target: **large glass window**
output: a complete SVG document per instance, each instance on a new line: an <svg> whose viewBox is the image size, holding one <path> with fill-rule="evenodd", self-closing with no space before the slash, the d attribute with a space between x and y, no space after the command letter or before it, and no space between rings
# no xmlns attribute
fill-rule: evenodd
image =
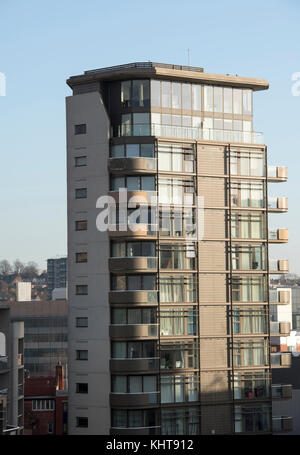
<svg viewBox="0 0 300 455"><path fill-rule="evenodd" d="M259 406L235 406L234 417L235 415L235 433L248 433L271 432L271 406L263 404Z"/></svg>
<svg viewBox="0 0 300 455"><path fill-rule="evenodd" d="M234 308L232 313L233 323L233 330L234 334L263 334L267 332L267 316L266 309L263 307L259 308Z"/></svg>
<svg viewBox="0 0 300 455"><path fill-rule="evenodd" d="M134 107L138 106L139 107L149 107L150 103L149 88L149 80L133 80L132 83L132 106Z"/></svg>
<svg viewBox="0 0 300 455"><path fill-rule="evenodd" d="M231 200L232 206L237 207L253 207L262 208L265 206L264 189L264 183L258 183L242 182L244 183L233 182L231 190Z"/></svg>
<svg viewBox="0 0 300 455"><path fill-rule="evenodd" d="M234 114L242 114L242 93L243 93L241 89L233 89L233 100Z"/></svg>
<svg viewBox="0 0 300 455"><path fill-rule="evenodd" d="M161 343L161 370L168 370L192 368L198 368L198 363L197 346L196 341L184 341L176 342L169 343Z"/></svg>
<svg viewBox="0 0 300 455"><path fill-rule="evenodd" d="M234 213L231 218L231 228L232 238L255 239L261 239L266 238L266 229L265 224L266 217L264 214Z"/></svg>
<svg viewBox="0 0 300 455"><path fill-rule="evenodd" d="M156 376L152 375L140 375L130 376L112 375L112 393L146 393L157 392L157 380Z"/></svg>
<svg viewBox="0 0 300 455"><path fill-rule="evenodd" d="M188 335L188 336L197 334L197 309L192 307L188 308L166 308L162 307L160 311L160 336L175 336Z"/></svg>
<svg viewBox="0 0 300 455"><path fill-rule="evenodd" d="M214 89L214 112L219 112L219 113L223 112L223 88L221 87L215 86Z"/></svg>
<svg viewBox="0 0 300 455"><path fill-rule="evenodd" d="M243 114L250 115L252 114L252 91L250 90L243 90Z"/></svg>
<svg viewBox="0 0 300 455"><path fill-rule="evenodd" d="M247 276L232 276L232 298L234 302L265 302L267 299L266 289L267 289L266 276L255 276L251 277Z"/></svg>
<svg viewBox="0 0 300 455"><path fill-rule="evenodd" d="M232 249L232 264L233 270L266 270L266 261L267 251L265 245L237 245L233 244Z"/></svg>
<svg viewBox="0 0 300 455"><path fill-rule="evenodd" d="M161 84L160 81L156 80L151 80L151 107L160 107L161 105L161 97L160 88Z"/></svg>
<svg viewBox="0 0 300 455"><path fill-rule="evenodd" d="M156 290L156 275L150 275L143 275L113 275L112 278L112 290Z"/></svg>
<svg viewBox="0 0 300 455"><path fill-rule="evenodd" d="M123 342L112 341L112 358L126 359L143 358L152 358L156 356L156 341L133 341Z"/></svg>
<svg viewBox="0 0 300 455"><path fill-rule="evenodd" d="M191 84L183 83L182 86L182 109L185 110L191 110Z"/></svg>
<svg viewBox="0 0 300 455"><path fill-rule="evenodd" d="M112 427L119 428L133 428L148 427L152 427L156 426L156 411L151 409L143 410L129 410L113 409L111 414L112 418Z"/></svg>
<svg viewBox="0 0 300 455"><path fill-rule="evenodd" d="M197 401L198 399L198 386L199 380L196 374L187 376L181 375L168 376L162 375L161 378L161 403L175 403Z"/></svg>
<svg viewBox="0 0 300 455"><path fill-rule="evenodd" d="M121 176L123 177L115 176L111 176L111 191L117 191L121 188L127 188L128 191L155 191L155 177L146 175L147 176Z"/></svg>
<svg viewBox="0 0 300 455"><path fill-rule="evenodd" d="M179 83L172 82L172 108L179 109L181 109L181 84Z"/></svg>
<svg viewBox="0 0 300 455"><path fill-rule="evenodd" d="M153 308L113 308L111 311L111 323L116 325L147 324L157 324L157 308L155 307Z"/></svg>
<svg viewBox="0 0 300 455"><path fill-rule="evenodd" d="M161 435L196 435L200 434L200 422L199 417L200 415L198 407L190 408L176 408L178 407L170 409L166 408L162 409L162 414Z"/></svg>
<svg viewBox="0 0 300 455"><path fill-rule="evenodd" d="M202 86L193 84L192 87L192 109L195 110L202 111L202 107L201 100L202 99L201 94Z"/></svg>
<svg viewBox="0 0 300 455"><path fill-rule="evenodd" d="M159 190L159 203L164 204L178 204L182 205L187 204L193 205L194 201L194 194L195 190L194 179L187 176L184 180L176 178L159 178L158 188Z"/></svg>
<svg viewBox="0 0 300 455"><path fill-rule="evenodd" d="M195 244L194 243L190 244L160 244L160 269L172 269L191 270L195 269L196 263L196 257Z"/></svg>
<svg viewBox="0 0 300 455"><path fill-rule="evenodd" d="M187 237L191 238L195 236L196 232L196 220L195 209L190 208L185 208L182 211L178 210L167 210L164 208L160 211L159 218L159 230L161 236L183 237Z"/></svg>
<svg viewBox="0 0 300 455"><path fill-rule="evenodd" d="M204 86L204 111L209 112L213 112L213 86Z"/></svg>
<svg viewBox="0 0 300 455"><path fill-rule="evenodd" d="M161 85L162 95L162 107L169 108L171 107L171 82L166 81L162 81Z"/></svg>
<svg viewBox="0 0 300 455"><path fill-rule="evenodd" d="M190 147L170 145L162 145L160 144L158 148L158 167L159 171L176 172L194 172L195 162L194 150Z"/></svg>
<svg viewBox="0 0 300 455"><path fill-rule="evenodd" d="M268 343L266 339L260 340L244 340L234 341L233 346L233 360L234 366L264 366L268 365Z"/></svg>
<svg viewBox="0 0 300 455"><path fill-rule="evenodd" d="M259 177L265 175L265 157L264 153L257 153L253 151L233 151L231 154L231 174L238 175L256 176Z"/></svg>
<svg viewBox="0 0 300 455"><path fill-rule="evenodd" d="M160 280L160 301L163 302L196 302L196 281L194 275L188 276L171 276L161 275Z"/></svg>
<svg viewBox="0 0 300 455"><path fill-rule="evenodd" d="M232 88L228 88L224 87L224 113L232 114L233 100L233 92Z"/></svg>
<svg viewBox="0 0 300 455"><path fill-rule="evenodd" d="M112 257L145 257L143 256L150 257L156 257L156 242L143 241L125 242L121 242L113 241L111 245L111 253Z"/></svg>

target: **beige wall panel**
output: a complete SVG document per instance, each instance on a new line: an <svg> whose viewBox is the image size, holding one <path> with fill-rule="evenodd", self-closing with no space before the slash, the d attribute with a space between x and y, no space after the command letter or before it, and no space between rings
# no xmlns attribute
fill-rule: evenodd
<svg viewBox="0 0 300 455"><path fill-rule="evenodd" d="M200 344L200 368L203 369L228 367L227 352L227 348L228 342L226 338L216 339L210 338L212 339L201 339Z"/></svg>
<svg viewBox="0 0 300 455"><path fill-rule="evenodd" d="M226 198L225 194L226 190L226 181L224 178L202 177L198 177L198 195L204 198L204 207L222 207L226 206Z"/></svg>
<svg viewBox="0 0 300 455"><path fill-rule="evenodd" d="M227 310L226 306L200 306L200 336L227 336Z"/></svg>
<svg viewBox="0 0 300 455"><path fill-rule="evenodd" d="M226 211L222 210L204 209L204 227L203 240L210 239L223 239L227 237L226 229L225 227L227 222Z"/></svg>
<svg viewBox="0 0 300 455"><path fill-rule="evenodd" d="M233 430L233 422L232 424L233 415L231 406L219 406L203 406L201 409L201 434L211 435L214 434L232 434Z"/></svg>
<svg viewBox="0 0 300 455"><path fill-rule="evenodd" d="M197 151L198 161L198 171L200 174L213 175L222 175L226 174L225 156L225 152L224 148L220 147L211 147L203 149L202 147L198 147L198 153Z"/></svg>
<svg viewBox="0 0 300 455"><path fill-rule="evenodd" d="M204 273L199 275L199 297L200 303L226 303L227 299L226 295L227 295L226 291L227 287L226 278L226 274L206 274Z"/></svg>
<svg viewBox="0 0 300 455"><path fill-rule="evenodd" d="M226 242L207 242L203 241L199 243L199 268L200 272L203 271L226 271Z"/></svg>
<svg viewBox="0 0 300 455"><path fill-rule="evenodd" d="M200 380L201 390L201 403L215 403L227 401L227 402L232 399L232 394L230 390L229 372L206 372L201 374Z"/></svg>

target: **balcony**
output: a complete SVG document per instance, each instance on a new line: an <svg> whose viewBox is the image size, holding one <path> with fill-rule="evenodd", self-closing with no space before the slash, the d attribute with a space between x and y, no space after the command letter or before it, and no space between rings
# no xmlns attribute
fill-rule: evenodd
<svg viewBox="0 0 300 455"><path fill-rule="evenodd" d="M157 269L157 261L158 261L156 257L116 257L109 259L109 271L114 272L126 271L128 272L132 271L139 272L145 272L155 270Z"/></svg>
<svg viewBox="0 0 300 455"><path fill-rule="evenodd" d="M141 372L150 372L148 371L154 372L159 370L159 363L160 359L157 357L150 358L139 358L131 359L125 358L127 359L110 359L110 369L111 373L119 373L126 372L130 373Z"/></svg>
<svg viewBox="0 0 300 455"><path fill-rule="evenodd" d="M24 388L23 384L19 384L18 387L18 396L19 398L24 396Z"/></svg>
<svg viewBox="0 0 300 455"><path fill-rule="evenodd" d="M108 233L110 238L129 237L139 238L142 237L152 237L156 238L157 236L157 227L156 225L146 224L138 223L140 224L134 224L133 226L123 225L117 225L116 228L118 230L112 231L114 230L109 230Z"/></svg>
<svg viewBox="0 0 300 455"><path fill-rule="evenodd" d="M119 325L115 325L111 325L109 329L109 333L111 338L128 338L132 339L141 338L158 338L158 324L137 324Z"/></svg>
<svg viewBox="0 0 300 455"><path fill-rule="evenodd" d="M284 353L281 352L277 353L271 353L271 368L290 368L291 364L291 354L289 353Z"/></svg>
<svg viewBox="0 0 300 455"><path fill-rule="evenodd" d="M273 304L289 304L290 302L290 292L285 290L277 290L272 289L269 291L270 295L270 303Z"/></svg>
<svg viewBox="0 0 300 455"><path fill-rule="evenodd" d="M157 405L159 401L159 392L156 391L152 392L130 393L110 393L110 403L111 407L140 407Z"/></svg>
<svg viewBox="0 0 300 455"><path fill-rule="evenodd" d="M293 419L292 417L284 416L280 416L276 417L273 417L272 419L273 429L273 433L289 432L293 430Z"/></svg>
<svg viewBox="0 0 300 455"><path fill-rule="evenodd" d="M127 158L110 158L108 162L108 167L110 172L112 173L141 174L139 173L148 174L152 174L156 172L157 168L157 161L155 158L137 157L129 157Z"/></svg>
<svg viewBox="0 0 300 455"><path fill-rule="evenodd" d="M273 274L277 273L284 274L289 272L289 261L287 260L270 260L269 263L269 271L272 275Z"/></svg>
<svg viewBox="0 0 300 455"><path fill-rule="evenodd" d="M9 369L8 366L8 357L6 356L0 356L0 373L3 372L7 371Z"/></svg>
<svg viewBox="0 0 300 455"><path fill-rule="evenodd" d="M284 197L269 197L268 200L268 206L269 212L273 213L280 212L278 213L283 213L288 211L288 198Z"/></svg>
<svg viewBox="0 0 300 455"><path fill-rule="evenodd" d="M158 290L122 290L120 291L109 291L109 301L111 304L118 303L129 303L133 304L138 303L138 304L145 303L158 303Z"/></svg>
<svg viewBox="0 0 300 455"><path fill-rule="evenodd" d="M290 322L277 322L271 321L270 324L270 332L271 336L290 336L291 326Z"/></svg>
<svg viewBox="0 0 300 455"><path fill-rule="evenodd" d="M268 180L271 182L286 182L288 178L288 169L287 167L275 166L268 166Z"/></svg>
<svg viewBox="0 0 300 455"><path fill-rule="evenodd" d="M153 426L151 427L126 428L120 427L112 427L110 431L111 436L112 435L118 435L122 436L123 435L152 435L161 434L161 427L159 426Z"/></svg>
<svg viewBox="0 0 300 455"><path fill-rule="evenodd" d="M130 124L124 124L122 125L118 125L111 128L111 136L114 137L141 136L153 136L180 139L190 139L202 141L209 141L231 143L264 144L264 137L263 133L259 132L233 131L234 130L205 129L194 127L188 127L153 124L138 124L134 125Z"/></svg>
<svg viewBox="0 0 300 455"><path fill-rule="evenodd" d="M278 384L280 385L273 384L272 387L272 399L292 399L292 385L288 384Z"/></svg>
<svg viewBox="0 0 300 455"><path fill-rule="evenodd" d="M269 230L269 242L272 243L287 243L289 239L289 233L288 229L273 229Z"/></svg>

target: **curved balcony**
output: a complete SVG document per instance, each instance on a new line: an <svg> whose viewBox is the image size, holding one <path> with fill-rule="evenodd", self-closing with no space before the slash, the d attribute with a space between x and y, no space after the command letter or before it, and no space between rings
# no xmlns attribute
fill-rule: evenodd
<svg viewBox="0 0 300 455"><path fill-rule="evenodd" d="M132 271L137 272L145 272L155 270L157 269L157 265L158 259L155 257L117 257L109 259L109 270L112 272L117 272L124 271L128 272Z"/></svg>
<svg viewBox="0 0 300 455"><path fill-rule="evenodd" d="M276 290L271 289L270 292L270 303L273 304L289 304L290 302L290 292L285 290Z"/></svg>
<svg viewBox="0 0 300 455"><path fill-rule="evenodd" d="M291 326L290 322L277 322L271 321L270 324L270 335L273 336L290 336Z"/></svg>
<svg viewBox="0 0 300 455"><path fill-rule="evenodd" d="M286 182L288 178L288 169L287 167L277 166L268 166L268 180L271 182Z"/></svg>
<svg viewBox="0 0 300 455"><path fill-rule="evenodd" d="M285 274L289 272L289 261L287 260L270 260L269 263L269 272L272 274Z"/></svg>
<svg viewBox="0 0 300 455"><path fill-rule="evenodd" d="M110 430L110 434L113 435L149 435L160 434L161 430L161 426L153 426L151 427L126 428L120 427L112 427Z"/></svg>
<svg viewBox="0 0 300 455"><path fill-rule="evenodd" d="M158 303L158 290L123 290L121 291L109 291L109 301L111 304L118 303L129 303L133 304L152 303Z"/></svg>
<svg viewBox="0 0 300 455"><path fill-rule="evenodd" d="M150 237L154 239L157 238L157 234L158 234L156 225L146 224L139 223L132 226L117 225L117 230L114 231L109 229L108 233L110 238L146 238Z"/></svg>
<svg viewBox="0 0 300 455"><path fill-rule="evenodd" d="M272 243L287 243L289 239L289 233L288 229L273 229L269 230L269 242Z"/></svg>
<svg viewBox="0 0 300 455"><path fill-rule="evenodd" d="M149 406L153 407L154 405L158 405L159 399L159 392L155 391L155 392L128 393L110 393L110 403L111 407L140 407Z"/></svg>
<svg viewBox="0 0 300 455"><path fill-rule="evenodd" d="M158 330L159 324L137 324L119 325L115 325L111 325L109 329L109 333L111 338L127 338L131 339L142 338L158 338Z"/></svg>
<svg viewBox="0 0 300 455"><path fill-rule="evenodd" d="M157 162L156 158L136 157L129 157L127 158L110 158L108 162L108 168L111 173L116 173L116 174L120 173L133 174L151 174L156 173L157 167Z"/></svg>
<svg viewBox="0 0 300 455"><path fill-rule="evenodd" d="M276 417L276 416L272 418L272 420L273 432L276 433L287 432L291 432L293 429L293 418L288 416L280 416Z"/></svg>
<svg viewBox="0 0 300 455"><path fill-rule="evenodd" d="M268 200L268 208L269 212L274 213L278 212L283 213L288 211L288 198L284 197L269 197Z"/></svg>
<svg viewBox="0 0 300 455"><path fill-rule="evenodd" d="M271 368L290 368L291 366L291 354L289 353L284 353L281 352L277 353L271 353Z"/></svg>
<svg viewBox="0 0 300 455"><path fill-rule="evenodd" d="M126 372L130 373L139 372L146 372L153 371L151 372L159 371L159 357L155 357L151 358L119 359L110 359L110 369L111 373L121 373Z"/></svg>
<svg viewBox="0 0 300 455"><path fill-rule="evenodd" d="M120 194L122 194L124 198L127 193L127 200L129 204L131 199L133 201L139 205L143 205L143 203L148 206L151 203L156 206L157 200L157 192L155 191L142 191L136 190L134 191L129 191L120 193L119 191L110 191L109 190L108 195L114 198L117 204L119 202L119 198Z"/></svg>
<svg viewBox="0 0 300 455"><path fill-rule="evenodd" d="M273 384L272 387L272 399L292 399L292 385L288 384L282 384L276 385L278 384Z"/></svg>

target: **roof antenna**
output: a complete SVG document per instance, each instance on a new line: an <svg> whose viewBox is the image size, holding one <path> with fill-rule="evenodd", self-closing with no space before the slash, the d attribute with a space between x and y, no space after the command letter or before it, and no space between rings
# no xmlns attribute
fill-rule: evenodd
<svg viewBox="0 0 300 455"><path fill-rule="evenodd" d="M188 66L190 66L190 49L189 48L187 49L188 55Z"/></svg>

